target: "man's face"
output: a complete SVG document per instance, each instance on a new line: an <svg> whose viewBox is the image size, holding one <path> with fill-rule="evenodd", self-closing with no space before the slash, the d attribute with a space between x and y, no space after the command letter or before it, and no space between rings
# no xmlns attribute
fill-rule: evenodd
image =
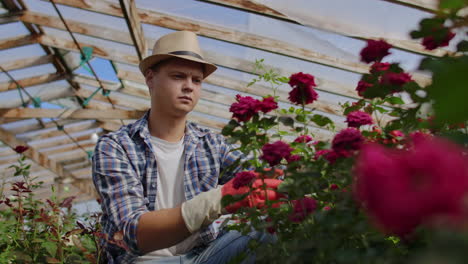
<svg viewBox="0 0 468 264"><path fill-rule="evenodd" d="M201 90L201 86L203 78L203 64L183 59L175 58L161 64L155 71L148 70L145 77L150 92L152 109L167 115L177 117L183 116L192 111L200 98Z"/></svg>

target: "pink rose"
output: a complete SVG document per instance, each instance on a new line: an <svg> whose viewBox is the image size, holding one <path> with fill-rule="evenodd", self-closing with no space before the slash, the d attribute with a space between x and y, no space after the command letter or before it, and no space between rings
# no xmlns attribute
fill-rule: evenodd
<svg viewBox="0 0 468 264"><path fill-rule="evenodd" d="M399 151L385 148L376 144L364 146L355 165L355 195L358 200L368 212L379 228L388 233L403 236L410 233L421 224L429 224L433 221L443 218L450 221L449 223L457 223L463 216L463 202L468 192L468 162L462 153L463 149L445 140L424 138L419 141L409 151Z"/></svg>
<svg viewBox="0 0 468 264"><path fill-rule="evenodd" d="M289 217L289 219L293 222L299 223L305 220L307 216L311 214L316 208L317 207L317 203L315 199L307 197L304 197L304 198L297 200L292 201L293 205L293 211Z"/></svg>
<svg viewBox="0 0 468 264"><path fill-rule="evenodd" d="M345 122L349 123L348 124L348 127L354 127L358 128L363 125L369 125L373 123L372 117L367 113L362 111L355 111L348 114Z"/></svg>
<svg viewBox="0 0 468 264"><path fill-rule="evenodd" d="M389 63L374 62L371 66L370 72L374 74L381 72L386 71L389 69L391 64Z"/></svg>
<svg viewBox="0 0 468 264"><path fill-rule="evenodd" d="M425 140L432 138L432 135L430 134L419 131L415 131L410 134L410 137L413 143L417 144Z"/></svg>
<svg viewBox="0 0 468 264"><path fill-rule="evenodd" d="M340 154L342 157L343 153L347 153L349 151L358 150L364 142L364 138L361 133L360 131L355 128L347 128L342 130L336 135L332 141L332 149L336 152Z"/></svg>
<svg viewBox="0 0 468 264"><path fill-rule="evenodd" d="M251 119L253 115L255 115L260 110L260 106L261 102L260 101L249 96L247 96L243 97L238 94L237 93L236 98L237 102L232 104L229 110L229 111L233 113L233 118L237 118L239 121L243 121L245 122Z"/></svg>
<svg viewBox="0 0 468 264"><path fill-rule="evenodd" d="M252 171L241 171L243 172L238 172L233 180L233 186L236 190L242 187L247 186L257 177L256 173Z"/></svg>
<svg viewBox="0 0 468 264"><path fill-rule="evenodd" d="M312 88L316 86L314 76L300 72L295 74L291 75L289 83L293 89L289 93L288 99L293 103L298 104L309 104L317 100L318 96L317 92Z"/></svg>
<svg viewBox="0 0 468 264"><path fill-rule="evenodd" d="M312 141L312 137L309 135L302 135L298 137L294 140L294 142L299 143L307 143L311 141Z"/></svg>
<svg viewBox="0 0 468 264"><path fill-rule="evenodd" d="M390 54L388 50L392 47L392 46L383 40L367 40L367 46L361 50L360 54L361 56L361 61L368 63L381 60L385 56Z"/></svg>
<svg viewBox="0 0 468 264"><path fill-rule="evenodd" d="M361 80L361 81L358 82L358 86L356 87L356 91L357 91L359 96L363 96L365 91L369 88L373 86L372 84L366 82Z"/></svg>
<svg viewBox="0 0 468 264"><path fill-rule="evenodd" d="M399 130L393 130L388 133L393 137L397 138L401 138L405 137L404 133Z"/></svg>
<svg viewBox="0 0 468 264"><path fill-rule="evenodd" d="M275 142L270 144L266 144L262 147L262 151L263 153L260 158L261 159L269 163L270 166L273 166L279 164L283 158L289 158L291 155L291 151L293 151L293 148L292 148L286 143L282 141L277 141Z"/></svg>
<svg viewBox="0 0 468 264"><path fill-rule="evenodd" d="M260 102L259 108L260 106L260 110L264 113L267 113L273 110L278 108L278 105L274 98L275 97L270 96L265 98Z"/></svg>

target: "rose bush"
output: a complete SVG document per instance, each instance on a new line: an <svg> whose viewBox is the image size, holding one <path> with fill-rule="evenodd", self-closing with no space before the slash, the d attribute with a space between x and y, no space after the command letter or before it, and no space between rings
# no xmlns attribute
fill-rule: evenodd
<svg viewBox="0 0 468 264"><path fill-rule="evenodd" d="M284 170L283 183L279 186L280 202L265 201L265 208L241 208L232 216L241 221L228 227L248 233L253 228L275 234L279 240L274 244L266 245L251 244L257 251L258 263L425 263L436 256L436 263L462 263L468 256L464 249L468 240L468 131L467 127L468 113L464 100L468 98L466 70L468 66L468 42L463 40L458 43L456 53L442 57L428 57L421 62L420 69L431 71L433 81L424 87L397 63L383 61L391 52L392 46L383 40L369 40L360 53L362 62L369 63L369 72L363 75L356 88L360 100L342 105L348 127L336 132L329 140L319 142L310 130L311 126L334 129L333 123L329 118L313 112L314 102L319 100L315 78L312 74L300 72L286 78L267 72L253 81L269 81L274 88L272 94L256 101L247 119L231 107L233 118L222 132L230 141L239 145L238 149L252 157L242 164L244 171L236 176L243 185L252 188L252 175L268 168L280 168ZM466 34L467 19L456 14L467 4L460 1L441 1L441 10L435 17L422 20L419 29L411 33L412 37L421 39L421 45L430 50L448 45L455 32ZM260 110L260 102L278 100L275 91L282 83L290 85L289 108L270 107L267 111ZM234 197L225 197L223 204L238 203ZM405 104L403 97L410 100Z"/></svg>

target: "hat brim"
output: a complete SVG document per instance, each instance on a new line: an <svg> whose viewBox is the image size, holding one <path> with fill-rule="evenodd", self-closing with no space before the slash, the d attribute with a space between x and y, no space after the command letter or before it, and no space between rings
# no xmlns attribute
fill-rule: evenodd
<svg viewBox="0 0 468 264"><path fill-rule="evenodd" d="M144 76L147 69L156 64L167 59L172 58L179 58L188 60L198 62L204 65L204 77L202 78L205 78L214 72L217 68L218 67L213 64L205 61L191 56L185 55L162 54L157 54L149 56L141 61L139 65L140 70Z"/></svg>

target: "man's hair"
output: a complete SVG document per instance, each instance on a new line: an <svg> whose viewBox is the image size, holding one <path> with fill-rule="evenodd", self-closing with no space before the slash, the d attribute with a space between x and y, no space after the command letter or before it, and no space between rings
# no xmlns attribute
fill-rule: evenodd
<svg viewBox="0 0 468 264"><path fill-rule="evenodd" d="M167 59L166 59L159 62L147 68L150 70L156 73L160 70L159 69L173 60L180 59L176 57L172 57ZM205 67L200 63L201 65L203 74L205 74ZM179 58L183 60L185 59Z"/></svg>
<svg viewBox="0 0 468 264"><path fill-rule="evenodd" d="M173 58L169 58L161 61L153 65L148 68L149 69L154 72L158 72L159 68L160 68L165 65L169 63L170 61L175 59L174 56Z"/></svg>

